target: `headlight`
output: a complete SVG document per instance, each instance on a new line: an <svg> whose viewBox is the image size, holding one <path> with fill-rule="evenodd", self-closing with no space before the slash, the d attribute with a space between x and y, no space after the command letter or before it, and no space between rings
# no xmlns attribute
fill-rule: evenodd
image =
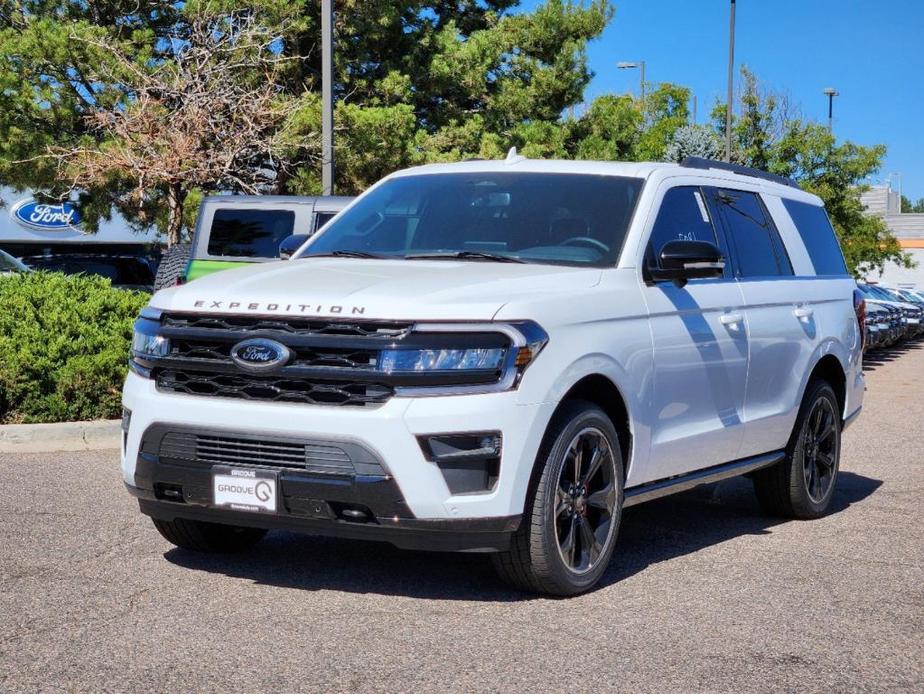
<svg viewBox="0 0 924 694"><path fill-rule="evenodd" d="M170 349L170 344L168 339L160 335L141 332L136 329L132 337L131 349L134 355L143 357L147 356L157 358L167 356Z"/></svg>
<svg viewBox="0 0 924 694"><path fill-rule="evenodd" d="M496 370L501 367L507 348L470 348L468 349L442 349L382 350L377 369L386 373L400 372L413 372L461 370Z"/></svg>
<svg viewBox="0 0 924 694"><path fill-rule="evenodd" d="M497 392L516 388L526 368L532 363L548 341L548 335L541 327L529 320L524 322L468 324L449 323L441 324L418 324L405 345L391 345L379 353L376 368L380 373L387 374L399 395L416 396Z"/></svg>
<svg viewBox="0 0 924 694"><path fill-rule="evenodd" d="M134 373L145 378L151 378L152 360L167 356L170 352L171 345L169 339L157 333L161 323L148 312L142 311L142 316L135 321L131 345L131 351L129 361L129 366Z"/></svg>

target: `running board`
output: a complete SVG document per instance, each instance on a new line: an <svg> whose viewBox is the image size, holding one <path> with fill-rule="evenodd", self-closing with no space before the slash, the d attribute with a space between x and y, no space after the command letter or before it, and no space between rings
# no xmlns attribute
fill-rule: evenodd
<svg viewBox="0 0 924 694"><path fill-rule="evenodd" d="M738 476L779 463L785 458L785 451L781 450L711 467L674 477L654 481L626 489L624 493L624 508L691 489L697 486L713 483L725 479Z"/></svg>

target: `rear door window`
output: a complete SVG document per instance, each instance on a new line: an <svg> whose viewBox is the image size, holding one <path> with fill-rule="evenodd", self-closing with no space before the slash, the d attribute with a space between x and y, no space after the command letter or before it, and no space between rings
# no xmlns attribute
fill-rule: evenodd
<svg viewBox="0 0 924 694"><path fill-rule="evenodd" d="M833 228L823 207L793 200L783 198L783 203L805 245L816 274L842 276L848 274L844 259Z"/></svg>
<svg viewBox="0 0 924 694"><path fill-rule="evenodd" d="M293 234L295 220L295 212L286 210L241 209L225 208L214 211L208 246L208 255L220 256L256 258L277 258L279 244L287 237Z"/></svg>
<svg viewBox="0 0 924 694"><path fill-rule="evenodd" d="M782 241L776 228L758 195L751 192L718 188L715 192L715 201L729 238L729 245L733 247L736 259L736 273L739 278L755 278L793 275L792 267Z"/></svg>

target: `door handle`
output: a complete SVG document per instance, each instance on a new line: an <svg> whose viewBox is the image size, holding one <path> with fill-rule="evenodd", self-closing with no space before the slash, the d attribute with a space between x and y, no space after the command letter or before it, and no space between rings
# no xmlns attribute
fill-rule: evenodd
<svg viewBox="0 0 924 694"><path fill-rule="evenodd" d="M813 309L806 307L796 307L793 311L793 315L800 320L807 320L813 316Z"/></svg>
<svg viewBox="0 0 924 694"><path fill-rule="evenodd" d="M720 321L723 325L730 326L738 324L742 322L743 318L742 314L736 313L726 313L720 316Z"/></svg>

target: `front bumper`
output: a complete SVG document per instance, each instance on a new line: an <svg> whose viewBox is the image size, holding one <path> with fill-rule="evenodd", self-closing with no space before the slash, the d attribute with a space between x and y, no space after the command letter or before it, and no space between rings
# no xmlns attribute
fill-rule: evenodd
<svg viewBox="0 0 924 694"><path fill-rule="evenodd" d="M141 512L150 517L170 521L180 518L238 526L286 530L314 535L352 539L388 542L402 549L456 552L495 552L509 549L511 535L519 528L521 517L477 519L422 520L418 519L379 519L375 522L356 523L334 518L308 518L289 513L269 515L215 509L202 506L175 503L156 499L145 490L126 485L129 492L138 497Z"/></svg>
<svg viewBox="0 0 924 694"><path fill-rule="evenodd" d="M406 530L431 538L435 532L464 535L474 522L476 533L510 533L521 515L536 454L555 403L522 404L517 391L425 398L394 398L377 407L345 407L256 402L158 392L153 382L130 373L123 391L123 405L131 412L130 425L123 438L122 470L124 483L141 499L143 512L160 517L176 516L271 527L287 527L308 532L373 538L396 531L395 543L408 547ZM382 475L355 475L347 480L292 471L281 472L284 497L326 502L334 517L314 517L296 502L276 517L235 513L210 507L210 469L164 458L148 442L152 432L196 429L272 437L289 437L349 443L369 451L382 465ZM474 431L500 431L503 442L497 479L490 490L453 495L440 468L424 456L417 435ZM164 475L186 480L192 495L182 503L156 497L155 483L175 484ZM353 503L370 508L376 525L345 523L336 516L337 505ZM462 543L469 548L498 548L498 542L480 542ZM437 543L452 546L454 540Z"/></svg>

